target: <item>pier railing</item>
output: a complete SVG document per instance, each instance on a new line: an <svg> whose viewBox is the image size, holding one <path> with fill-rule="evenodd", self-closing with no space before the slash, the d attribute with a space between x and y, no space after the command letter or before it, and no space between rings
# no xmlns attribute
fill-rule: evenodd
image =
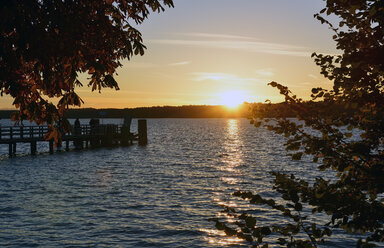
<svg viewBox="0 0 384 248"><path fill-rule="evenodd" d="M0 140L4 141L7 140L21 139L34 138L43 138L44 134L48 132L48 126L2 126L0 129Z"/></svg>
<svg viewBox="0 0 384 248"><path fill-rule="evenodd" d="M72 132L68 133L63 133L61 138L56 143L57 147L61 148L65 142L65 150L69 150L69 145L72 141L75 149L80 150L84 148L88 148L88 144L91 147L118 146L116 145L125 146L133 144L133 140L137 140L139 145L147 145L147 129L146 120L138 120L138 134L131 133L129 126L110 124L105 124L72 126ZM0 144L9 144L9 156L12 157L16 155L16 143L30 143L32 155L36 154L37 148L37 142L49 141L49 152L54 153L54 139L46 140L45 137L49 130L49 126L0 126Z"/></svg>
<svg viewBox="0 0 384 248"><path fill-rule="evenodd" d="M13 141L22 142L25 140L25 142L29 142L31 140L44 140L44 136L49 130L48 126L2 126L0 129L0 143L8 143ZM110 135L121 134L122 126L118 125L110 124L105 125L99 125L95 126L85 125L80 125L80 127L72 127L72 133L67 133L63 134L63 138L77 136L97 136Z"/></svg>

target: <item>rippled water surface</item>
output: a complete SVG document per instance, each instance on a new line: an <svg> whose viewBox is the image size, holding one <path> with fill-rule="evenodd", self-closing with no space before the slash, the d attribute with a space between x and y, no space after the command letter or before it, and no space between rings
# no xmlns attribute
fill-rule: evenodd
<svg viewBox="0 0 384 248"><path fill-rule="evenodd" d="M220 235L208 219L222 215L222 205L240 207L247 207L245 202L243 206L229 194L238 189L246 189L272 196L269 171L274 170L299 173L305 177L314 177L315 164L289 161L285 155L282 138L263 129L256 129L244 119L148 119L149 146L144 147L134 146L109 149L101 149L55 153L48 156L46 144L39 145L38 150L43 153L37 156L21 155L13 159L7 159L7 145L0 146L2 157L0 164L0 247L239 247L247 245L238 240L226 238ZM280 219L276 214L265 209L259 209L259 218L267 222ZM18 146L18 154L30 152L28 145ZM135 121L132 130L136 130ZM120 119L111 121L119 123Z"/></svg>

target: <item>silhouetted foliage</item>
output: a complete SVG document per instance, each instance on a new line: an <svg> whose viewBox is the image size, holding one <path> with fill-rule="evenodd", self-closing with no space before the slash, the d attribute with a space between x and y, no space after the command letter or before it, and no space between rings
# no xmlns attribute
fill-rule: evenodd
<svg viewBox="0 0 384 248"><path fill-rule="evenodd" d="M38 124L47 123L52 126L57 122L69 106L80 106L82 101L74 90L85 83L78 80L79 73L88 73L90 80L86 84L94 90L100 90L105 87L118 89L118 85L113 76L117 67L121 66L120 60L136 55L143 55L145 47L142 42L141 33L133 26L142 23L152 11L161 12L166 7L173 6L173 0L67 0L63 1L41 0L7 0L0 3L0 82L1 94L9 95L14 98L13 104L20 110L12 119L17 120L32 120ZM69 128L67 122L61 121L65 129ZM51 102L51 98L58 100L57 106Z"/></svg>
<svg viewBox="0 0 384 248"><path fill-rule="evenodd" d="M321 73L328 79L334 82L333 90L317 88L312 89L313 101L323 101L318 104L311 102L304 102L296 97L288 88L275 82L270 83L271 87L276 87L285 98L285 106L294 111L297 120L278 118L272 122L265 118L269 113L264 109L254 108L252 123L267 128L276 133L285 135L287 139L285 145L293 161L310 157L329 178L332 170L335 174L334 179L316 178L313 183L300 179L298 175L290 175L274 172L274 188L282 197L279 201L264 198L258 194L240 191L233 194L247 200L252 204L265 205L281 213L284 220L274 226L263 226L257 222L257 217L227 207L226 212L237 219L234 225L215 219L217 228L225 231L227 235L237 236L246 240L254 247L268 247L268 244L277 244L288 247L316 247L333 234L333 229L342 229L349 233L359 233L365 238L356 238L356 247L372 247L376 244L384 245L384 207L383 203L384 183L384 94L383 90L384 68L384 0L326 0L326 8L314 16L323 23L327 23L335 34L333 38L341 51L341 55L331 55L313 54L316 64L321 67ZM321 14L338 16L340 20L337 26L332 25ZM329 223L316 223L311 215L322 214Z"/></svg>

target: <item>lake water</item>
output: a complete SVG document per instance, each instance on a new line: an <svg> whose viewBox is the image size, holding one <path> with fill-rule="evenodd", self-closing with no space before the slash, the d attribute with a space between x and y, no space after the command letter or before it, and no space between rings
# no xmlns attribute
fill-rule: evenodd
<svg viewBox="0 0 384 248"><path fill-rule="evenodd" d="M316 165L308 162L295 162L286 157L282 137L263 129L254 128L246 119L148 119L148 132L149 144L145 147L134 146L109 149L105 148L92 150L61 152L49 156L47 142L39 144L38 151L43 152L35 157L28 155L29 145L18 145L17 158L7 159L8 145L0 146L0 247L201 247L246 247L247 244L239 240L222 236L208 219L214 217L227 218L222 212L222 205L243 208L249 207L247 203L233 197L231 193L238 189L255 191L269 197L276 197L271 190L271 178L268 172L274 170L296 173L305 178L316 176ZM265 208L257 206L257 214L260 220L269 223L279 221L281 217ZM352 241L336 235L339 239L328 244L329 247L349 247L353 245ZM102 120L105 122L121 124L122 120ZM136 131L136 119L131 130Z"/></svg>

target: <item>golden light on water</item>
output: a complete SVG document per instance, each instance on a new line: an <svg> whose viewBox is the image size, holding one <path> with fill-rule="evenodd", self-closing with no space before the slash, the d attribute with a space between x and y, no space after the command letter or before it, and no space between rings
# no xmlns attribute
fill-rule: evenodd
<svg viewBox="0 0 384 248"><path fill-rule="evenodd" d="M237 168L243 161L242 158L241 148L242 142L239 136L239 120L237 119L231 119L227 121L227 123L226 142L223 144L225 152L226 152L226 156L223 156L222 163L223 161L224 165L221 170L223 170L234 173L238 173L239 172Z"/></svg>
<svg viewBox="0 0 384 248"><path fill-rule="evenodd" d="M222 247L223 246L229 246L234 244L243 242L243 240L239 238L235 237L227 237L224 231L215 230L207 229L199 229L199 231L203 232L209 235L205 238L207 241L209 243L213 245Z"/></svg>
<svg viewBox="0 0 384 248"><path fill-rule="evenodd" d="M229 201L222 201L222 200L218 198L214 198L214 202L215 201L217 205L225 207L230 207L234 208L238 206L237 205L235 202L231 201L227 202Z"/></svg>
<svg viewBox="0 0 384 248"><path fill-rule="evenodd" d="M208 237L207 239L210 244L221 246L228 246L232 245L236 243L240 243L244 241L243 240L239 238L235 237L217 238Z"/></svg>
<svg viewBox="0 0 384 248"><path fill-rule="evenodd" d="M241 166L243 162L241 148L243 144L240 132L240 120L236 119L230 119L226 121L225 131L223 132L224 138L222 145L223 154L220 157L220 165L219 169L221 170L223 175L220 179L223 184L219 191L214 193L213 202L222 208L237 208L240 206L232 199L228 198L228 194L223 192L234 189L241 181L241 175L242 173ZM244 240L237 237L230 237L225 234L225 232L215 229L199 229L207 234L206 241L211 245L217 247L228 247L239 244L244 242ZM216 214L216 218L228 224L233 225L237 220L234 216L224 211L221 211Z"/></svg>
<svg viewBox="0 0 384 248"><path fill-rule="evenodd" d="M222 177L221 180L229 184L235 185L236 184L239 182L238 179L237 179L233 177ZM234 171L236 170L231 170Z"/></svg>
<svg viewBox="0 0 384 248"><path fill-rule="evenodd" d="M229 138L236 139L238 140L238 134L239 126L238 128L239 121L235 119L230 119L229 121L228 119L227 126L227 131Z"/></svg>

